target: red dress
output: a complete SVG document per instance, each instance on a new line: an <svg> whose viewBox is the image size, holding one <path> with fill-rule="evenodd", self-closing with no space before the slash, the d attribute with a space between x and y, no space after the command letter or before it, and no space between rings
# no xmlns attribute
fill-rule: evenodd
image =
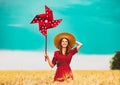
<svg viewBox="0 0 120 85"><path fill-rule="evenodd" d="M70 63L73 55L76 53L77 53L77 48L74 48L70 50L68 55L64 55L60 54L60 51L55 51L54 56L52 60L52 63L55 65L57 65L57 69L54 77L54 81L58 81L61 82L69 78L73 79L73 75L70 67Z"/></svg>

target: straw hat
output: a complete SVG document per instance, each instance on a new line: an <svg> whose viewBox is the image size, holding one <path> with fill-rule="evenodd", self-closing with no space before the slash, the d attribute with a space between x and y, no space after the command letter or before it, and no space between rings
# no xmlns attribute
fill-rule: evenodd
<svg viewBox="0 0 120 85"><path fill-rule="evenodd" d="M55 47L59 49L59 43L62 38L67 38L69 41L71 49L75 44L76 40L74 36L71 34L66 32L62 32L64 33L61 33L55 36L54 41L54 45L57 46Z"/></svg>

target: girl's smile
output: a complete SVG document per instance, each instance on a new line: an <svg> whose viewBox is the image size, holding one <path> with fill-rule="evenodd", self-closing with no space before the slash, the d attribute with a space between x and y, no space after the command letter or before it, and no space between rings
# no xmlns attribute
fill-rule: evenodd
<svg viewBox="0 0 120 85"><path fill-rule="evenodd" d="M63 40L62 38L61 46L64 48L68 46L68 40L64 38Z"/></svg>

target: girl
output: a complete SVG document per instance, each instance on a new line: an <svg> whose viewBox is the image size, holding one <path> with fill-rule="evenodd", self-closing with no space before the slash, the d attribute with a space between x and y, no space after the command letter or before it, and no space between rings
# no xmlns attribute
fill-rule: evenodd
<svg viewBox="0 0 120 85"><path fill-rule="evenodd" d="M80 49L82 45L83 44L75 40L74 36L72 34L68 33L61 33L57 35L54 39L54 43L57 49L58 48L59 50L54 52L54 56L52 60L52 62L50 59L48 55L46 54L45 53L46 60L47 58L48 63L52 69L55 65L57 65L57 69L54 77L54 81L56 81L60 82L64 81L68 79L73 79L73 75L70 67L70 63L73 55L78 52L79 48ZM73 48L73 47L76 43L77 45L77 47Z"/></svg>

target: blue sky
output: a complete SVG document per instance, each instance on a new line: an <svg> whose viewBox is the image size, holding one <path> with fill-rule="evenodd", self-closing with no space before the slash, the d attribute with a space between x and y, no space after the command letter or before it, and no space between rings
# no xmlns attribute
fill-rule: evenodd
<svg viewBox="0 0 120 85"><path fill-rule="evenodd" d="M44 51L44 42L45 40L43 35L39 32L38 28L38 24L30 24L31 20L33 19L35 15L40 14L45 12L44 6L46 5L52 9L54 14L54 19L63 19L63 20L60 24L60 25L53 29L49 29L48 32L48 51L52 51L56 50L56 49L53 42L55 35L62 32L69 32L73 34L76 38L76 39L84 44L84 45L79 52L79 53L90 54L112 54L116 51L120 50L120 15L120 4L119 6L120 1L118 0L9 0L1 0L0 3L0 49L3 50L23 50Z"/></svg>

